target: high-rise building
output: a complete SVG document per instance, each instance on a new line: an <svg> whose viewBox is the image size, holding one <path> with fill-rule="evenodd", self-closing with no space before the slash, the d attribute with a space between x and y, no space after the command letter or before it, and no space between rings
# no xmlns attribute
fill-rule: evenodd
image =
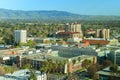
<svg viewBox="0 0 120 80"><path fill-rule="evenodd" d="M72 23L73 24L66 23L64 30L64 32L59 32L57 35L58 38L82 38L83 36L81 26L81 24L79 24L76 22Z"/></svg>
<svg viewBox="0 0 120 80"><path fill-rule="evenodd" d="M96 31L97 34L96 34L98 38L107 38L105 39L110 38L110 29L97 29L97 33Z"/></svg>
<svg viewBox="0 0 120 80"><path fill-rule="evenodd" d="M76 22L72 23L71 25L68 23L66 23L65 28L65 32L78 32L82 33L81 24L79 24Z"/></svg>
<svg viewBox="0 0 120 80"><path fill-rule="evenodd" d="M81 24L79 24L76 22L74 23L72 23L71 26L71 32L78 32L82 33L81 26Z"/></svg>
<svg viewBox="0 0 120 80"><path fill-rule="evenodd" d="M101 29L97 29L96 34L97 38L102 38L102 30Z"/></svg>
<svg viewBox="0 0 120 80"><path fill-rule="evenodd" d="M26 43L26 37L27 33L26 35L26 30L15 30L14 37L14 42L17 43Z"/></svg>
<svg viewBox="0 0 120 80"><path fill-rule="evenodd" d="M107 38L110 38L110 29L105 29L104 35L106 35L103 37Z"/></svg>
<svg viewBox="0 0 120 80"><path fill-rule="evenodd" d="M70 32L71 30L71 25L68 23L66 23L64 28L65 32Z"/></svg>

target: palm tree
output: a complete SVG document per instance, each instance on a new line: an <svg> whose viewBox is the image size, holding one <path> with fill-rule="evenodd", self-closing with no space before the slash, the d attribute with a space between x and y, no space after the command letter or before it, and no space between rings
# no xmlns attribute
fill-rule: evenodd
<svg viewBox="0 0 120 80"><path fill-rule="evenodd" d="M111 71L113 72L117 72L118 70L118 65L112 65L110 68Z"/></svg>
<svg viewBox="0 0 120 80"><path fill-rule="evenodd" d="M45 66L44 66L40 68L40 71L43 72L47 72L48 68Z"/></svg>
<svg viewBox="0 0 120 80"><path fill-rule="evenodd" d="M72 63L75 64L76 62L76 60L72 60Z"/></svg>
<svg viewBox="0 0 120 80"><path fill-rule="evenodd" d="M81 61L81 57L78 57L77 61L78 59L79 63Z"/></svg>
<svg viewBox="0 0 120 80"><path fill-rule="evenodd" d="M13 72L15 71L19 70L18 69L16 64L13 64L11 67L11 74L15 73Z"/></svg>
<svg viewBox="0 0 120 80"><path fill-rule="evenodd" d="M54 72L57 72L58 70L57 71L58 65L57 63L54 63L54 70L53 68Z"/></svg>
<svg viewBox="0 0 120 80"><path fill-rule="evenodd" d="M118 65L114 65L116 64L113 65L109 67L111 68L109 68L111 72L111 79L115 79L115 77L113 76L118 75L119 75L120 70L119 72L118 67Z"/></svg>
<svg viewBox="0 0 120 80"><path fill-rule="evenodd" d="M22 67L25 69L30 69L31 67L31 65L30 64L26 64L26 65Z"/></svg>
<svg viewBox="0 0 120 80"><path fill-rule="evenodd" d="M65 65L68 61L69 60L64 60L63 62Z"/></svg>
<svg viewBox="0 0 120 80"><path fill-rule="evenodd" d="M37 80L37 78L35 74L35 70L32 70L31 68L30 72L30 76L29 80Z"/></svg>
<svg viewBox="0 0 120 80"><path fill-rule="evenodd" d="M82 67L88 68L91 64L92 63L91 60L85 59L82 63Z"/></svg>

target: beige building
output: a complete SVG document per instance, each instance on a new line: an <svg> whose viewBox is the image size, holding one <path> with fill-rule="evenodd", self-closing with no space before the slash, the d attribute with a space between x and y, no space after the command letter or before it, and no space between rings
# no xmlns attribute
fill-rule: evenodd
<svg viewBox="0 0 120 80"><path fill-rule="evenodd" d="M81 26L81 24L79 24L76 22L74 23L72 23L71 26L71 32L78 32L82 33Z"/></svg>
<svg viewBox="0 0 120 80"><path fill-rule="evenodd" d="M78 32L82 33L81 24L79 24L76 22L72 23L71 25L68 23L66 23L65 28L65 32Z"/></svg>
<svg viewBox="0 0 120 80"><path fill-rule="evenodd" d="M100 38L110 38L110 29L97 29L96 34L97 37Z"/></svg>
<svg viewBox="0 0 120 80"><path fill-rule="evenodd" d="M83 36L82 29L81 28L81 24L79 24L76 22L72 23L73 24L66 23L64 30L65 31L59 32L57 33L57 37L60 38L82 38Z"/></svg>

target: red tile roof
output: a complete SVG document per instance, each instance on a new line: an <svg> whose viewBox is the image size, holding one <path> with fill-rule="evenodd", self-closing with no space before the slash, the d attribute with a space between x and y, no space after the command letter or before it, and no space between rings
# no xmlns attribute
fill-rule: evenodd
<svg viewBox="0 0 120 80"><path fill-rule="evenodd" d="M82 47L88 47L90 45L88 41L82 41Z"/></svg>
<svg viewBox="0 0 120 80"><path fill-rule="evenodd" d="M87 32L97 32L94 30L87 30Z"/></svg>
<svg viewBox="0 0 120 80"><path fill-rule="evenodd" d="M95 45L100 44L101 45L105 45L109 44L110 41L106 40L96 40L84 39L83 42L87 42L85 41L89 42L90 45Z"/></svg>

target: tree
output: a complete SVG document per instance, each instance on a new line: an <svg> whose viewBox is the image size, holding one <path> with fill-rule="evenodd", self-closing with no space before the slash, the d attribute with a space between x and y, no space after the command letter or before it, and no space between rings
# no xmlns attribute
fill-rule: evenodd
<svg viewBox="0 0 120 80"><path fill-rule="evenodd" d="M3 40L4 44L13 44L14 42L14 40L13 35L7 34L3 36Z"/></svg>
<svg viewBox="0 0 120 80"><path fill-rule="evenodd" d="M101 44L97 44L97 48L96 46L97 49L103 46Z"/></svg>
<svg viewBox="0 0 120 80"><path fill-rule="evenodd" d="M78 61L80 62L81 61L81 57L78 57Z"/></svg>
<svg viewBox="0 0 120 80"><path fill-rule="evenodd" d="M104 60L102 63L103 68L108 67L112 65L112 62L109 60Z"/></svg>
<svg viewBox="0 0 120 80"><path fill-rule="evenodd" d="M117 78L116 75L120 76L120 71L118 69L118 65L112 64L114 65L112 65L109 67L111 75L110 76L110 80L119 80L118 76Z"/></svg>
<svg viewBox="0 0 120 80"><path fill-rule="evenodd" d="M98 74L94 74L93 76L93 80L98 80L99 79L99 75Z"/></svg>
<svg viewBox="0 0 120 80"><path fill-rule="evenodd" d="M76 62L76 60L72 60L72 63L75 64Z"/></svg>
<svg viewBox="0 0 120 80"><path fill-rule="evenodd" d="M77 75L69 74L67 78L67 80L80 80L78 76Z"/></svg>
<svg viewBox="0 0 120 80"><path fill-rule="evenodd" d="M51 59L47 59L47 61L44 61L41 67L40 66L40 71L49 73L49 71L50 73L53 66L52 61Z"/></svg>
<svg viewBox="0 0 120 80"><path fill-rule="evenodd" d="M1 65L0 68L0 76L3 76L5 73L5 71L3 67Z"/></svg>
<svg viewBox="0 0 120 80"><path fill-rule="evenodd" d="M101 67L99 64L94 64L92 65L88 68L88 72L93 78L95 74L95 73L102 68Z"/></svg>
<svg viewBox="0 0 120 80"><path fill-rule="evenodd" d="M42 72L47 72L48 70L48 66L46 65L40 68L41 73Z"/></svg>
<svg viewBox="0 0 120 80"><path fill-rule="evenodd" d="M31 67L31 65L29 64L25 64L23 67L23 69L30 69Z"/></svg>
<svg viewBox="0 0 120 80"><path fill-rule="evenodd" d="M118 65L112 65L111 67L110 65L110 69L111 71L116 73L118 70Z"/></svg>
<svg viewBox="0 0 120 80"><path fill-rule="evenodd" d="M14 63L11 67L11 74L13 74L13 72L18 70L16 63L15 65Z"/></svg>
<svg viewBox="0 0 120 80"><path fill-rule="evenodd" d="M29 40L27 43L28 46L32 47L36 45L36 42L33 40Z"/></svg>
<svg viewBox="0 0 120 80"><path fill-rule="evenodd" d="M11 72L11 68L9 67L4 67L5 73L10 73Z"/></svg>
<svg viewBox="0 0 120 80"><path fill-rule="evenodd" d="M35 75L35 70L32 70L31 68L30 72L30 76L29 80L37 80L36 73Z"/></svg>
<svg viewBox="0 0 120 80"><path fill-rule="evenodd" d="M87 68L92 64L91 60L87 59L85 59L82 63L82 67Z"/></svg>

